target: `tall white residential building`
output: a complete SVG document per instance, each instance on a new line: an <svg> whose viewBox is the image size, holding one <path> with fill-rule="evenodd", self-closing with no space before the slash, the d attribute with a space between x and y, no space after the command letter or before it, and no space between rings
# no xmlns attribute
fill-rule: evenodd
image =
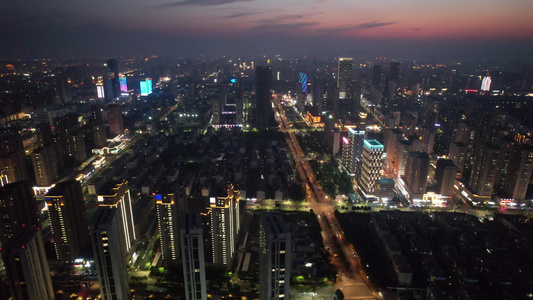
<svg viewBox="0 0 533 300"><path fill-rule="evenodd" d="M362 161L361 170L359 179L359 183L360 187L364 194L368 197L373 196L376 190L377 183L378 183L381 177L380 171L382 170L382 159L384 148L384 146L376 140L364 140L363 144Z"/></svg>
<svg viewBox="0 0 533 300"><path fill-rule="evenodd" d="M363 130L358 130L354 127L348 127L347 125L348 129L348 136L343 142L343 147L342 160L343 164L350 174L355 174L358 164L361 160L361 156L363 148L363 142L366 137L366 132Z"/></svg>

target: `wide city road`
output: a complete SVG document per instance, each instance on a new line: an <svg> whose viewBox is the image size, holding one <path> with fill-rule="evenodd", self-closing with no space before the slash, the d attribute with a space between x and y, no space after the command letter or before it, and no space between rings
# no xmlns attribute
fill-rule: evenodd
<svg viewBox="0 0 533 300"><path fill-rule="evenodd" d="M327 250L330 252L333 264L336 268L338 273L336 287L342 290L346 299L376 299L377 294L372 292L363 279L368 279L360 265L359 258L354 249L344 238L342 230L333 212L332 198L324 192L317 180L315 175L310 166L293 130L289 125L282 106L278 98L274 98L276 119L278 120L280 126L280 130L287 133L286 137L286 141L292 153L296 166L295 166L300 175L301 179L306 181L306 190L308 206L318 216L318 220L321 227L324 244Z"/></svg>

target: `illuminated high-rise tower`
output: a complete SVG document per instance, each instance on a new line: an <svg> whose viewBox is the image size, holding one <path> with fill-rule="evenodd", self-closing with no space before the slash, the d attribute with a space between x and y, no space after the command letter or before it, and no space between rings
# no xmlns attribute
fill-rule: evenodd
<svg viewBox="0 0 533 300"><path fill-rule="evenodd" d="M217 265L222 265L229 268L231 266L231 262L235 250L240 224L239 213L240 209L239 204L239 191L235 191L231 185L228 188L228 196L224 197L210 198L211 218L211 227L213 263Z"/></svg>
<svg viewBox="0 0 533 300"><path fill-rule="evenodd" d="M181 219L181 227L180 231L182 255L183 268L186 298L188 300L207 300L206 286L205 263L202 222L200 212L184 212Z"/></svg>
<svg viewBox="0 0 533 300"><path fill-rule="evenodd" d="M339 90L339 98L342 99L346 98L347 96L349 85L352 78L353 58L342 58L342 57L338 59L338 68L337 83L337 87Z"/></svg>
<svg viewBox="0 0 533 300"><path fill-rule="evenodd" d="M266 213L260 216L260 299L264 300L279 299L290 299L290 288L292 257L292 242L291 233L284 221L281 215Z"/></svg>
<svg viewBox="0 0 533 300"><path fill-rule="evenodd" d="M487 73L485 77L483 77L481 84L481 91L487 92L490 91L491 87L491 78L489 73Z"/></svg>
<svg viewBox="0 0 533 300"><path fill-rule="evenodd" d="M375 192L377 183L378 183L381 177L380 172L382 168L382 157L384 149L384 146L376 140L363 140L363 146L361 168L359 180L359 184L363 193L367 196L373 196Z"/></svg>
<svg viewBox="0 0 533 300"><path fill-rule="evenodd" d="M118 208L114 207L99 207L92 221L90 228L91 239L100 289L102 299L113 300L130 299L130 292L128 280L127 266L124 254L126 245L123 234L121 217Z"/></svg>
<svg viewBox="0 0 533 300"><path fill-rule="evenodd" d="M118 212L117 212L119 219L121 230L125 233L123 234L125 241L125 255L129 252L136 239L132 210L131 197L127 181L110 182L107 186L100 189L97 198L99 206L108 206L117 208Z"/></svg>
<svg viewBox="0 0 533 300"><path fill-rule="evenodd" d="M175 197L175 194L164 194L156 193L155 200L160 238L161 250L163 263L167 266L172 266L178 263L180 254L179 239L179 213L178 204Z"/></svg>
<svg viewBox="0 0 533 300"><path fill-rule="evenodd" d="M70 180L57 183L53 188L49 190L45 197L50 217L52 232L57 258L61 261L72 261L90 249L90 245L88 227L86 220L85 209L81 185L77 180Z"/></svg>
<svg viewBox="0 0 533 300"><path fill-rule="evenodd" d="M45 252L43 240L40 230L33 226L28 226L1 249L3 260L13 298L7 298L5 299L23 300L27 299L46 300L51 300L55 299L50 272Z"/></svg>
<svg viewBox="0 0 533 300"><path fill-rule="evenodd" d="M127 92L128 89L127 84L127 79L124 75L120 75L119 79L120 91L123 92Z"/></svg>
<svg viewBox="0 0 533 300"><path fill-rule="evenodd" d="M363 150L364 140L366 137L366 132L363 130L358 130L354 127L348 127L348 137L344 140L343 149L343 163L345 167L351 174L355 174L357 165L361 160L361 155Z"/></svg>

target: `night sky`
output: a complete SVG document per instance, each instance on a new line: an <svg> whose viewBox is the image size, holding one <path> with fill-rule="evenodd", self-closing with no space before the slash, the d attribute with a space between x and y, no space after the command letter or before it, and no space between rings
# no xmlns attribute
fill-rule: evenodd
<svg viewBox="0 0 533 300"><path fill-rule="evenodd" d="M357 57L388 56L392 58L510 58L531 59L533 55L533 0L287 0L185 0L181 1L163 0L48 0L44 1L4 0L0 2L0 32L2 39L0 57L15 58L152 55L189 55L199 53L208 55L259 54L349 55Z"/></svg>

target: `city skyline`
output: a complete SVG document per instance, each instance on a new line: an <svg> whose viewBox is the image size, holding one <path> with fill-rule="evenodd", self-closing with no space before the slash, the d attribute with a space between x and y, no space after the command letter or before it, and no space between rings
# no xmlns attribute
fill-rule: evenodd
<svg viewBox="0 0 533 300"><path fill-rule="evenodd" d="M0 56L9 58L151 55L188 55L195 54L216 55L239 54L243 55L258 54L344 55L364 57L391 57L400 59L445 58L529 58L533 45L533 25L529 20L528 12L533 8L533 3L523 0L503 1L435 2L411 1L400 3L388 0L376 2L344 1L317 1L309 2L287 1L200 0L166 1L161 0L148 2L136 0L125 3L117 2L106 3L75 1L65 5L61 3L40 3L8 1L0 5L2 17L0 31L5 40Z"/></svg>

